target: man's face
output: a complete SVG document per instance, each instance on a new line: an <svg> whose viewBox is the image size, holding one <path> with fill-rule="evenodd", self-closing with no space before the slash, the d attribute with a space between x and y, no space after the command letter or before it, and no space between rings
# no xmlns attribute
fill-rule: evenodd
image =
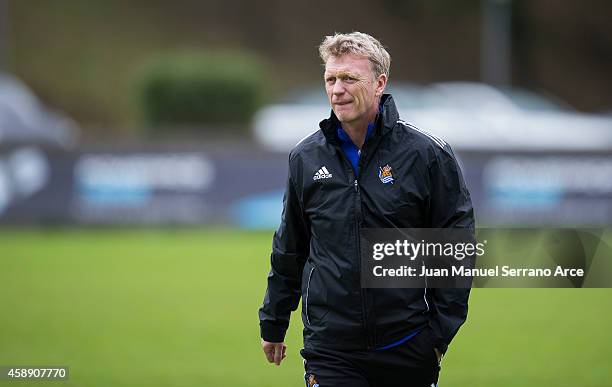
<svg viewBox="0 0 612 387"><path fill-rule="evenodd" d="M378 110L378 102L386 84L386 75L374 76L370 62L367 58L349 54L338 57L331 56L326 63L324 76L327 95L331 106L338 119L343 123L353 123L374 117Z"/></svg>

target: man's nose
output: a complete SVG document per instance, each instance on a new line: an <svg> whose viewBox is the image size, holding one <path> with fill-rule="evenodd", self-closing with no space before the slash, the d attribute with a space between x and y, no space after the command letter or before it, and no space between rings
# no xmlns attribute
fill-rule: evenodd
<svg viewBox="0 0 612 387"><path fill-rule="evenodd" d="M342 81L340 80L336 80L333 87L332 92L335 95L339 95L344 93L345 91L345 89Z"/></svg>

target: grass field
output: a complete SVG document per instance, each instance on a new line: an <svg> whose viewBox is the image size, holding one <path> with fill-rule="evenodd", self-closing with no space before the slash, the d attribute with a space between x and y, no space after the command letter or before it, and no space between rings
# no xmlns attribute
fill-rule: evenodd
<svg viewBox="0 0 612 387"><path fill-rule="evenodd" d="M298 353L301 339L301 320L296 313L288 336L288 356L281 367L269 365L260 350L257 310L262 300L268 268L271 233L201 229L148 231L127 229L65 230L5 230L0 234L0 365L70 365L70 380L63 382L0 382L0 385L36 385L104 387L237 386L272 387L302 386L302 362ZM469 319L453 343L443 363L440 386L500 387L511 386L612 386L612 289L473 289Z"/></svg>

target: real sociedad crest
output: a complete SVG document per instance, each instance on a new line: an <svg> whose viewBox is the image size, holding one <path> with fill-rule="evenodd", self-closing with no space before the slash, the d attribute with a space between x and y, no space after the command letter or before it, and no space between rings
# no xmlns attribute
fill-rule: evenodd
<svg viewBox="0 0 612 387"><path fill-rule="evenodd" d="M392 173L392 169L388 164L383 167L379 167L379 178L381 182L385 184L389 183L393 184L394 179Z"/></svg>

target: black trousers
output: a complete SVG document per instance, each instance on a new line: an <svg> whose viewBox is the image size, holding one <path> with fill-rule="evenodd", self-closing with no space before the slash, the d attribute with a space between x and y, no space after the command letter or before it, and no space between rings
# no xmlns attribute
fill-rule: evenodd
<svg viewBox="0 0 612 387"><path fill-rule="evenodd" d="M425 328L407 342L383 351L341 351L325 349L302 349L301 354L304 360L306 387L436 387L440 368L434 349L434 341L430 328Z"/></svg>

